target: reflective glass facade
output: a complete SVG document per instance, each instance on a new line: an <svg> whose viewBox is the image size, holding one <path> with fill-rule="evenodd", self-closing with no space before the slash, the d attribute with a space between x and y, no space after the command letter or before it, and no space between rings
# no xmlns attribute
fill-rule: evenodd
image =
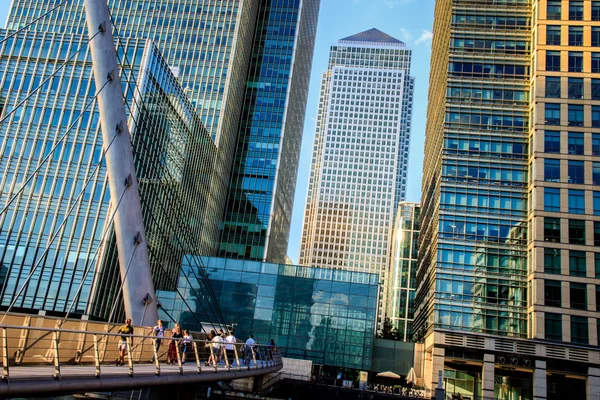
<svg viewBox="0 0 600 400"><path fill-rule="evenodd" d="M265 343L272 338L281 349L284 356L313 360L317 364L366 370L370 370L374 337L379 275L374 274L220 258L203 258L208 273L227 324L234 324L235 334L238 340L245 340L251 332L259 343ZM163 307L175 320L188 322L187 306L173 293L170 301L163 301ZM194 291L197 287L193 279L181 279L178 291L188 294L185 299L190 303L198 302L203 294ZM182 276L192 276L197 266L184 263ZM168 298L167 294L159 293L162 299Z"/></svg>
<svg viewBox="0 0 600 400"><path fill-rule="evenodd" d="M2 45L0 67L4 117L61 64L66 62L59 75L49 80L1 126L2 170L7 171L0 186L2 205L17 192L52 147L57 146L50 159L0 219L0 241L2 305L8 306L31 270L35 269L30 282L15 304L17 308L64 312L77 296L73 312L106 318L120 288L112 232L108 221L112 212L111 201L106 184L106 171L102 159L102 140L96 106L92 101L96 92L86 40L79 35L40 33L33 32L10 38ZM135 108L130 124L141 196L150 246L152 267L157 287L175 287L178 274L176 266L183 254L210 249L210 237L216 235L218 226L213 203L209 201L208 190L212 180L216 148L155 46L133 39L121 42L120 57L126 54L131 63L123 72L124 86L130 106L135 96ZM167 216L174 203L186 206L188 212L176 221ZM172 254L177 242L187 249L178 256ZM81 52L68 63L66 59L80 48ZM73 129L61 140L71 124ZM76 295L81 283L81 294Z"/></svg>
<svg viewBox="0 0 600 400"><path fill-rule="evenodd" d="M132 111L141 122L137 128L157 130L166 136L152 144L144 138L134 150L136 158L148 153L153 156L137 160L147 231L155 231L150 255L165 274L155 271L155 286L168 290L176 283L177 269L184 254L215 255L219 247L219 230L223 225L222 218L227 200L227 185L233 164L237 166L231 197L251 198L242 205L233 206L236 215L228 220L261 218L260 232L254 232L256 225L239 235L228 236L227 243L244 249L238 256L278 259L283 261L287 241L312 53L319 1L203 1L170 2L109 0L109 5L120 40L117 47L120 61L131 84L124 84L130 109L134 101L145 104ZM82 142L83 150L55 157L56 168L66 172L65 163L72 163L85 150L84 157L98 161L102 150L97 113L79 111L94 95L90 61L85 50L64 71L76 70L56 78L49 93L46 87L40 92L52 102L53 112L46 111L46 100L37 107L15 113L16 122L24 121L13 137L7 137L2 148L5 153L21 149L22 141L39 122L64 128L82 112L86 126L77 128L75 134ZM82 37L87 35L82 2L73 2L56 10L28 30L48 33L42 42L25 43L36 47L33 54L18 53L19 73L13 73L14 66L1 65L7 108L16 103L6 98L9 90L13 96L26 95L26 89L36 87L52 70L74 52ZM99 241L110 213L108 192L94 181L95 186L85 197L95 196L101 204L93 213L82 212L86 220L75 227L77 235L69 245L67 269L94 254L97 244L80 254L76 240L94 234ZM101 245L102 268L88 276L83 290L86 298L116 284L117 271L113 258L115 249L110 236ZM56 5L59 1L14 0L7 23L10 29L19 29ZM145 39L152 39L164 57L160 68L169 68L173 76L157 83L149 65L146 78L138 76ZM34 307L61 310L71 286L77 287L83 273L77 269L74 274L58 272L51 289L52 294L60 286L61 306L39 306L39 299ZM28 269L17 270L24 250L8 244L7 260L18 254L11 273L19 276L28 274ZM27 169L14 177L17 187L31 169L31 159L14 157L14 167ZM93 314L106 317L113 298L110 294L94 305ZM25 216L17 212L17 224L6 220L6 235L21 235L19 223ZM57 196L52 203L58 209L67 198L49 182L44 190ZM51 97L64 79L68 80L62 87L68 95L57 104ZM256 182L258 176L265 178L264 184L238 187L239 182ZM237 151L238 127L243 119L245 128ZM171 101L157 98L153 93L158 86ZM171 211L189 206L190 214L182 216ZM39 278L44 292L50 278L47 274ZM246 252L246 243L256 244L256 252ZM77 312L85 312L89 300L83 301ZM104 173L101 166L97 180L104 183ZM30 76L20 74L25 69L38 72ZM43 251L42 243L26 245ZM138 79L146 79L134 90L133 83ZM273 251L264 250L272 237ZM27 79L27 88L20 88L23 77ZM206 125L211 142L207 141L206 131L199 123ZM79 179L89 168L78 170ZM0 275L5 282L7 266ZM277 172L280 165L285 165L285 172ZM30 289L27 295L32 296L38 289ZM72 48L61 44L73 41ZM138 48L131 48L129 42L135 42ZM14 55L21 50L7 49ZM245 169L250 163L258 168ZM4 202L9 195L6 185ZM47 234L53 233L47 223Z"/></svg>
<svg viewBox="0 0 600 400"><path fill-rule="evenodd" d="M305 213L300 254L300 264L380 274L384 288L390 253L390 236L397 204L405 195L414 81L410 76L411 50L402 42L376 29L372 29L341 40L331 47L328 71L323 74L321 93Z"/></svg>
<svg viewBox="0 0 600 400"><path fill-rule="evenodd" d="M527 195L529 164L529 114L531 58L531 2L526 0L504 1L501 5L488 2L448 0L437 4L426 134L421 221L421 234L414 329L417 338L422 338L434 328L441 328L522 337L527 337ZM493 30L494 36L481 38L481 30Z"/></svg>
<svg viewBox="0 0 600 400"><path fill-rule="evenodd" d="M392 252L388 274L388 284L385 290L385 317L390 319L394 328L397 330L399 339L405 341L410 341L412 337L412 327L414 316L414 303L416 284L416 278L418 247L418 239L420 228L420 206L416 203L401 202L396 213L396 218L392 234Z"/></svg>
<svg viewBox="0 0 600 400"><path fill-rule="evenodd" d="M300 150L313 50L320 0L262 0L260 4L240 128L230 183L219 253L226 257L285 262Z"/></svg>

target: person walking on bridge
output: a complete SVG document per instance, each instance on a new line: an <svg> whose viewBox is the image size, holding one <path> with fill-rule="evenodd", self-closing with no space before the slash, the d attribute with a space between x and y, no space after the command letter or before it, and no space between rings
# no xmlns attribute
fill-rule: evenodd
<svg viewBox="0 0 600 400"><path fill-rule="evenodd" d="M158 355L161 344L164 337L165 328L163 324L162 320L157 320L157 324L152 330L150 333L151 334L155 337L154 341L155 351L156 349L155 354ZM155 363L155 357L153 354L151 363Z"/></svg>
<svg viewBox="0 0 600 400"><path fill-rule="evenodd" d="M119 352L119 357L116 362L116 365L119 366L123 365L126 352L129 350L129 346L128 342L129 336L134 334L134 328L131 326L132 320L128 318L125 322L125 325L121 326L117 332L121 334L118 346Z"/></svg>

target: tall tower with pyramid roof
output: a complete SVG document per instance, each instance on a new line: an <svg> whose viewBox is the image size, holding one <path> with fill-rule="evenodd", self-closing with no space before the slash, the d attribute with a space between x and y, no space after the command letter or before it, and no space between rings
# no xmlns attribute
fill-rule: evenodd
<svg viewBox="0 0 600 400"><path fill-rule="evenodd" d="M405 199L414 83L414 78L410 76L411 52L402 41L376 29L372 29L341 39L331 47L328 70L323 73L309 184L304 218L300 258L300 264L318 267L325 267L348 271L379 272L381 279L380 303L385 301L383 293L390 261L390 234L398 204Z"/></svg>

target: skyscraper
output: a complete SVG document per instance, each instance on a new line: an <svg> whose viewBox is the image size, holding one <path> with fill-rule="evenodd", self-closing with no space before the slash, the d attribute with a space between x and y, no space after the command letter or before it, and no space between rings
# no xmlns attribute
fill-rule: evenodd
<svg viewBox="0 0 600 400"><path fill-rule="evenodd" d="M384 296L385 318L389 318L399 340L412 341L412 327L414 316L414 303L416 284L416 276L419 232L420 228L420 208L419 203L401 202L398 207L394 224L391 235L391 253L389 269L387 273L388 283L384 289Z"/></svg>
<svg viewBox="0 0 600 400"><path fill-rule="evenodd" d="M245 97L232 170L219 250L219 255L230 257L282 263L286 258L306 105L320 0L304 0L264 1L260 3Z"/></svg>
<svg viewBox="0 0 600 400"><path fill-rule="evenodd" d="M238 253L244 257L282 259L286 249L308 80L320 0L248 1L195 0L183 2L109 0L109 5L119 39L117 47L124 74L131 68L134 78L124 86L131 107L135 99L134 81L138 76L145 40L153 40L189 101L184 107L190 107L200 116L187 115L195 122L204 124L214 143L207 143L201 133L198 138L204 149L212 148L210 175L204 168L195 177L202 180L202 223L194 216L186 215L198 239L191 253L211 255L217 254L221 235L230 244L242 243L244 250ZM6 110L13 108L23 79L33 80L32 90L58 65L77 50L76 44L85 45L86 30L82 3L66 2L27 30L39 33L49 42L30 41L35 56L41 48L41 57L20 55L19 68L0 66L2 81L13 97L6 102ZM90 90L91 69L84 49L54 81L64 82L72 101L54 103L47 116L39 115L49 103L42 99L32 111L33 124L28 120L6 138L4 148L9 153L8 140L23 138L48 118L61 129L80 113L87 96L93 97L95 88ZM19 29L59 4L54 1L15 0L8 18L8 29ZM93 154L96 162L102 151L102 140L98 137L97 112L93 105L84 116L86 123L92 119L90 127L77 126L74 134L87 155ZM97 190L100 199L93 212L77 214L84 222L68 221L80 230L85 225L90 232L103 232L110 199ZM82 273L78 266L73 273L63 274L61 268L48 275L33 275L32 293L48 279L59 280L64 288L79 285ZM34 255L41 245L28 239L28 233L11 222L4 234L26 248L19 250ZM57 171L65 164L77 165L72 177L76 182L85 179L88 169L82 167L78 152L56 156ZM13 252L2 258L4 274L9 269L19 276L28 273L31 261L28 257L13 258ZM259 219L260 224L235 232L237 236L220 234L235 217L244 223L253 218ZM79 254L73 247L53 249L61 260L69 258L68 266L76 264L70 253ZM13 156L11 171L23 169L22 180L31 160ZM161 124L160 105L144 114L153 124ZM232 204L237 215L223 223L226 204ZM105 271L104 281L117 286L115 271ZM232 188L231 198L247 199L242 208L234 201L227 202L228 185ZM156 239L156 244L176 243L180 237ZM60 200L58 195L49 200L48 207L59 209ZM101 166L100 173L94 179L101 190L105 177ZM2 196L3 205L13 187L4 184ZM168 269L176 268L176 257L170 253ZM62 312L64 305L44 309ZM164 158L157 161L167 168L171 167ZM47 87L37 93L48 98ZM54 47L52 34L62 43ZM194 127L192 132L205 132L204 128ZM260 230L260 238L254 239L256 227ZM249 241L257 248L246 251ZM270 248L267 238L271 238L273 251L263 249ZM285 171L279 172L281 164L286 162ZM88 296L90 284L85 283L85 292ZM148 201L148 207L155 207L158 203ZM59 49L57 54L48 52L50 48ZM136 46L125 46L131 41L137 41ZM230 181L230 175L234 166L236 173ZM98 248L98 237L91 248Z"/></svg>
<svg viewBox="0 0 600 400"><path fill-rule="evenodd" d="M384 283L390 255L390 233L398 203L405 198L414 80L410 75L411 50L402 42L376 29L372 29L343 39L331 47L328 70L323 74L315 138L300 252L300 264L305 265L379 273Z"/></svg>
<svg viewBox="0 0 600 400"><path fill-rule="evenodd" d="M596 249L599 226L595 186L600 185L600 162L598 148L600 133L600 54L593 51L600 43L600 1L540 1L518 0L499 2L443 0L436 3L424 165L421 234L414 329L424 351L419 363L425 386L436 386L439 371L443 371L447 394L501 398L506 394L538 399L597 397L600 386L600 371L594 363L598 362L599 305L598 254Z"/></svg>

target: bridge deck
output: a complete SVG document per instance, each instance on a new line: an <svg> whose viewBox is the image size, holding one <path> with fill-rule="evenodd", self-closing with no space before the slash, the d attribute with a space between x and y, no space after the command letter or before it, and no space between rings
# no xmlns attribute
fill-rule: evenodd
<svg viewBox="0 0 600 400"><path fill-rule="evenodd" d="M52 395L94 391L123 390L162 385L181 384L188 384L230 380L263 375L275 372L281 368L281 364L263 367L259 362L259 369L253 363L250 369L244 365L239 371L236 365L229 371L222 362L215 373L214 368L202 367L200 374L195 363L186 363L181 374L178 365L161 365L160 375L156 375L156 365L148 364L135 364L133 376L129 376L129 367L126 365L118 367L113 365L102 366L102 375L97 379L95 365L65 365L60 368L60 379L54 379L54 366L11 366L10 371L10 381L0 381L0 396L5 397Z"/></svg>

